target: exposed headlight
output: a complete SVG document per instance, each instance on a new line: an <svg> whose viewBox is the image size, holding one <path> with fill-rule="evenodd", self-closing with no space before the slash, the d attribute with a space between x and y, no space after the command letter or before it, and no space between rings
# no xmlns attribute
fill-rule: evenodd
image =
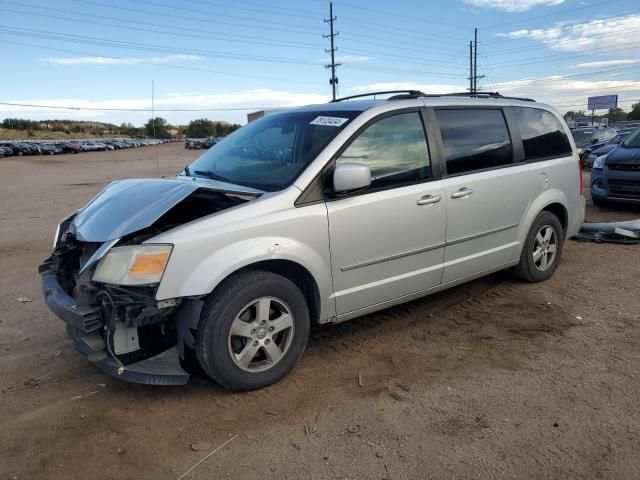
<svg viewBox="0 0 640 480"><path fill-rule="evenodd" d="M57 225L53 240L53 250L55 250L59 240L60 240L60 236L63 231L63 225L66 232L68 228L68 224L78 212L77 211L62 219L58 225Z"/></svg>
<svg viewBox="0 0 640 480"><path fill-rule="evenodd" d="M94 273L92 281L122 285L143 285L159 283L161 279L172 250L172 245L136 245L132 246L114 247L101 259Z"/></svg>
<svg viewBox="0 0 640 480"><path fill-rule="evenodd" d="M600 155L602 156L598 156L594 161L592 168L595 169L603 169L604 165L607 155Z"/></svg>

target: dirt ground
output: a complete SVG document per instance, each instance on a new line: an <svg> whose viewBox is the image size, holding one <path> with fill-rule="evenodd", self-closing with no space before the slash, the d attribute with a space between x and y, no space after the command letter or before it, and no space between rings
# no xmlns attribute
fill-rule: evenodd
<svg viewBox="0 0 640 480"><path fill-rule="evenodd" d="M640 298L637 283L640 271L640 247L567 242L561 267L550 281L536 285L520 283L503 273L341 325L316 329L301 363L285 380L264 390L241 394L228 394L200 374L184 387L150 387L128 384L103 375L72 349L61 321L48 311L42 299L36 267L48 254L55 225L63 215L83 205L112 178L156 176L156 157L162 174L170 176L202 152L185 150L180 143L120 151L49 157L5 158L0 162L0 479L177 479L217 447L231 440L183 477L191 479L272 479L575 478L638 478L640 470ZM601 210L589 204L587 216L591 221L640 218L640 210Z"/></svg>

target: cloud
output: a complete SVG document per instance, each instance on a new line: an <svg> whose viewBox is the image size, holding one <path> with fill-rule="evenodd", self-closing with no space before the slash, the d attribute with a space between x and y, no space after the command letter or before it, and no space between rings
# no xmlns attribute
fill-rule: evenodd
<svg viewBox="0 0 640 480"><path fill-rule="evenodd" d="M532 98L538 101L552 105L563 111L587 108L587 97L595 95L620 94L620 107L629 111L632 101L636 102L640 94L640 80L616 80L612 79L591 81L578 79L562 76L550 76L538 78L529 78L503 82L490 85L490 90L499 92L503 95Z"/></svg>
<svg viewBox="0 0 640 480"><path fill-rule="evenodd" d="M500 10L510 12L524 12L540 6L555 6L564 3L564 0L464 0L464 3L475 7Z"/></svg>
<svg viewBox="0 0 640 480"><path fill-rule="evenodd" d="M128 58L114 57L96 56L74 57L51 57L43 59L37 59L41 62L56 65L125 65L148 64L164 64L179 61L189 61L200 60L202 57L195 55L173 54L158 57L138 58Z"/></svg>
<svg viewBox="0 0 640 480"><path fill-rule="evenodd" d="M411 82L387 82L383 83L376 83L359 85L346 89L354 94L380 91L401 90L418 90L427 93L432 93L436 94L462 92L466 91L466 86L450 84L422 84Z"/></svg>
<svg viewBox="0 0 640 480"><path fill-rule="evenodd" d="M617 60L609 60L588 62L576 64L569 67L573 68L598 68L611 66L635 64L640 63L640 60L628 59L621 59Z"/></svg>
<svg viewBox="0 0 640 480"><path fill-rule="evenodd" d="M629 43L640 42L640 14L630 14L618 17L603 19L595 19L587 22L579 23L558 22L552 27L545 29L524 29L503 33L499 33L495 36L517 39L531 39L539 42L554 50L565 51L598 51L598 49L605 49L613 47L628 47Z"/></svg>
<svg viewBox="0 0 640 480"><path fill-rule="evenodd" d="M155 99L155 106L158 115L173 123L186 123L195 118L207 117L213 119L221 119L242 123L246 122L246 112L264 108L289 107L321 103L326 103L330 98L329 94L305 93L266 89L247 90L208 94L202 93L180 93L160 94ZM0 117L15 117L39 119L47 118L84 119L93 118L118 123L129 121L139 125L144 123L151 115L151 111L140 111L72 110L53 108L41 108L25 106L0 105ZM67 98L34 98L5 100L9 103L37 105L45 105L53 107L75 107L95 109L135 109L150 110L151 106L150 98L125 98L105 100L92 100L71 97ZM168 110L194 109L203 111L181 112L161 111Z"/></svg>

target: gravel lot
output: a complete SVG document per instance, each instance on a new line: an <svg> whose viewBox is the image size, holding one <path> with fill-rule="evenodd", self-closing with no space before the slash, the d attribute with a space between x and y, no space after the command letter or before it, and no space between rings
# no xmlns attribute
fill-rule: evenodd
<svg viewBox="0 0 640 480"><path fill-rule="evenodd" d="M259 392L228 394L203 376L195 376L187 387L162 388L127 384L101 374L69 346L62 323L44 306L36 268L49 252L54 228L61 216L83 205L112 178L156 176L156 155L162 174L171 175L202 152L185 150L181 143L149 148L51 157L5 158L0 165L0 479L176 479L216 447L233 439L184 478L289 479L556 478L637 478L640 467L640 298L637 285L640 272L640 247L568 242L557 274L545 284L522 284L503 273L342 325L316 329L300 365L282 382ZM639 218L640 210L607 211L588 205L587 219L601 221Z"/></svg>

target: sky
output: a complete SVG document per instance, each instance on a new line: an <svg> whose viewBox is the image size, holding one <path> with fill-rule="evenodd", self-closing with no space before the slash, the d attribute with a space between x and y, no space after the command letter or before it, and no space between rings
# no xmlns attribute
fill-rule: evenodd
<svg viewBox="0 0 640 480"><path fill-rule="evenodd" d="M156 113L174 124L185 124L196 117L245 123L248 111L325 102L330 99L328 37L329 2L324 0L105 0L0 0L0 66L0 117L86 119L116 123L131 122L139 126L151 117L152 89ZM335 24L340 97L378 90L417 89L430 93L465 91L469 84L469 42L478 27L478 89L531 98L556 106L560 111L585 110L588 95L619 94L619 106L626 110L640 100L640 4L635 0L450 0L445 2L420 0L334 0ZM70 110L50 107L83 108Z"/></svg>

